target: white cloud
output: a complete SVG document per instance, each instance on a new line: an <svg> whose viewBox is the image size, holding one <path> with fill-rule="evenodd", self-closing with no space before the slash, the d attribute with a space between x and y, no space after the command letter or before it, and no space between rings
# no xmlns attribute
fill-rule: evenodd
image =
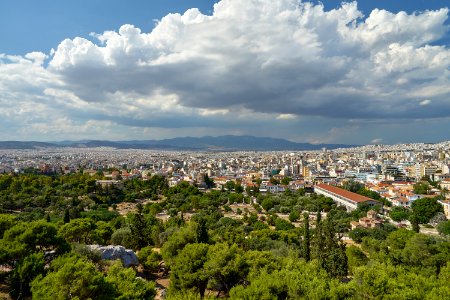
<svg viewBox="0 0 450 300"><path fill-rule="evenodd" d="M382 138L376 138L371 140L371 144L381 144L383 140Z"/></svg>
<svg viewBox="0 0 450 300"><path fill-rule="evenodd" d="M277 116L276 119L281 120L292 120L297 118L297 116L293 114L281 114Z"/></svg>
<svg viewBox="0 0 450 300"><path fill-rule="evenodd" d="M212 16L203 15L194 8L183 14L169 14L160 21L152 32L145 33L131 25L123 25L118 32L109 31L95 36L100 44L81 38L62 41L50 62L50 70L60 75L70 89L79 97L89 102L108 102L115 93L142 95L141 98L152 99L156 90L162 96L175 94L179 106L221 111L237 104L254 112L303 115L316 115L348 118L435 117L448 113L450 106L446 100L450 93L439 95L433 102L436 106L435 110L422 111L415 94L426 97L426 87L433 85L437 89L448 85L448 68L450 64L450 52L446 47L426 45L446 34L447 9L409 15L403 12L395 14L382 10L373 10L365 20L355 2L345 3L338 9L325 12L323 6L289 0L271 1L256 0L252 1L223 0L216 4Z"/></svg>
<svg viewBox="0 0 450 300"><path fill-rule="evenodd" d="M422 106L426 106L430 104L431 102L431 100L427 99L426 99L422 101L421 100L419 104Z"/></svg>
<svg viewBox="0 0 450 300"><path fill-rule="evenodd" d="M12 122L19 120L24 124L42 124L41 120L50 115L78 124L89 122L108 122L122 126L149 128L157 127L176 128L215 128L226 127L232 132L236 127L285 120L300 122L299 116L315 116L335 122L396 119L425 119L443 117L450 115L450 51L447 46L429 45L447 34L448 9L411 14L374 10L365 18L358 9L356 2L346 3L334 10L325 11L323 6L291 0L265 1L222 0L215 5L213 15L204 15L194 8L182 14L170 14L161 19L153 30L147 33L129 24L123 25L119 30L90 35L94 42L82 37L64 40L48 55L38 52L29 53L23 57L0 54L0 115ZM349 128L331 122L326 130L321 124L322 136L317 139L330 141L338 139L342 131L331 128Z"/></svg>

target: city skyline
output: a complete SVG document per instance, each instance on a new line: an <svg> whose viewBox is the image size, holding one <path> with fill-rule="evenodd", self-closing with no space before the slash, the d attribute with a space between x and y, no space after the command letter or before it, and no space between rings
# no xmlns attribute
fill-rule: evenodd
<svg viewBox="0 0 450 300"><path fill-rule="evenodd" d="M68 4L22 1L8 3L0 16L0 37L4 41L0 48L0 140L29 140L44 141L92 139L112 140L159 139L188 136L248 135L278 137L298 142L363 144L378 143L438 142L450 139L446 128L450 128L450 62L448 9L446 1L416 1L396 4L391 1L360 1L341 4L337 1L324 1L324 5L292 0L267 1L259 0L245 2L234 0L212 1L136 1L132 8L123 3L98 0Z"/></svg>

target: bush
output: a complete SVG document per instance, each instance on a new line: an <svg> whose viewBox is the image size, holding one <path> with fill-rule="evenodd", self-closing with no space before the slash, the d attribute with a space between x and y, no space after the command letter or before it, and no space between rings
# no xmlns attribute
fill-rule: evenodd
<svg viewBox="0 0 450 300"><path fill-rule="evenodd" d="M390 216L394 221L399 222L403 220L408 220L411 214L410 210L403 207L397 206L396 206L391 209Z"/></svg>
<svg viewBox="0 0 450 300"><path fill-rule="evenodd" d="M297 211L292 211L289 216L289 220L292 222L294 222L298 221L299 217L300 217L300 213Z"/></svg>
<svg viewBox="0 0 450 300"><path fill-rule="evenodd" d="M446 235L450 236L450 220L446 221L443 221L438 224L437 227L438 232L442 235Z"/></svg>
<svg viewBox="0 0 450 300"><path fill-rule="evenodd" d="M279 218L275 220L275 226L276 230L289 230L295 228L295 226L291 223L290 222L280 218Z"/></svg>
<svg viewBox="0 0 450 300"><path fill-rule="evenodd" d="M121 245L128 249L132 248L133 246L132 233L130 228L129 227L125 227L117 230L112 234L111 239L112 244L117 245Z"/></svg>
<svg viewBox="0 0 450 300"><path fill-rule="evenodd" d="M139 261L144 267L146 272L154 273L158 271L158 267L160 262L162 258L161 254L155 251L153 251L151 247L144 247L139 251L138 256Z"/></svg>

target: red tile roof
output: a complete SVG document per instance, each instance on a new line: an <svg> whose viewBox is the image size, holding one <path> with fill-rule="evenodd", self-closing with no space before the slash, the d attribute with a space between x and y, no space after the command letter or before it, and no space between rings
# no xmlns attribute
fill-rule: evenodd
<svg viewBox="0 0 450 300"><path fill-rule="evenodd" d="M396 181L398 182L393 182L392 185L413 185L414 183L406 181Z"/></svg>
<svg viewBox="0 0 450 300"><path fill-rule="evenodd" d="M355 193L333 186L325 184L317 184L316 186L323 189L335 194L339 195L348 199L355 202L360 203L368 201L377 201L375 200Z"/></svg>

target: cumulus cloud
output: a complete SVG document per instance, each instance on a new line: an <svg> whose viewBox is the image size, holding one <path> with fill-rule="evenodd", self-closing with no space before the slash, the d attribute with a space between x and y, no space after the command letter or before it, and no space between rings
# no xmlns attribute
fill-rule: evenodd
<svg viewBox="0 0 450 300"><path fill-rule="evenodd" d="M359 11L356 2L344 3L338 8L326 12L323 6L294 0L264 1L223 0L215 4L212 15L205 15L196 9L191 9L182 14L169 14L158 21L153 30L147 33L129 24L124 25L116 32L92 33L90 37L63 40L50 55L34 52L22 57L0 55L0 91L4 105L0 110L0 115L18 118L17 108L24 103L58 112L58 119L73 118L84 124L89 121L112 122L125 126L174 128L187 127L235 127L258 123L295 121L300 116L358 121L401 119L426 119L450 116L450 51L448 47L432 44L447 34L448 8L409 14L402 12L396 14L383 10L375 9L366 17ZM332 125L325 131L323 140L332 140L335 136L333 128L341 127Z"/></svg>
<svg viewBox="0 0 450 300"><path fill-rule="evenodd" d="M110 102L116 93L139 95L152 103L161 96L174 95L177 105L184 107L217 110L222 111L237 105L256 112L286 115L312 115L342 118L427 118L447 115L450 111L449 92L436 93L449 85L450 52L446 47L427 45L440 38L447 32L446 21L449 10L430 11L409 15L403 12L396 14L377 9L364 19L355 2L345 3L338 9L325 11L323 6L291 0L271 1L249 1L223 0L216 4L212 16L203 15L195 8L183 14L170 14L163 18L149 34L131 25L124 25L117 31L94 35L99 43L80 38L62 41L50 62L50 70L62 77L69 90L88 102ZM428 97L433 100L433 108L424 111L419 99Z"/></svg>

